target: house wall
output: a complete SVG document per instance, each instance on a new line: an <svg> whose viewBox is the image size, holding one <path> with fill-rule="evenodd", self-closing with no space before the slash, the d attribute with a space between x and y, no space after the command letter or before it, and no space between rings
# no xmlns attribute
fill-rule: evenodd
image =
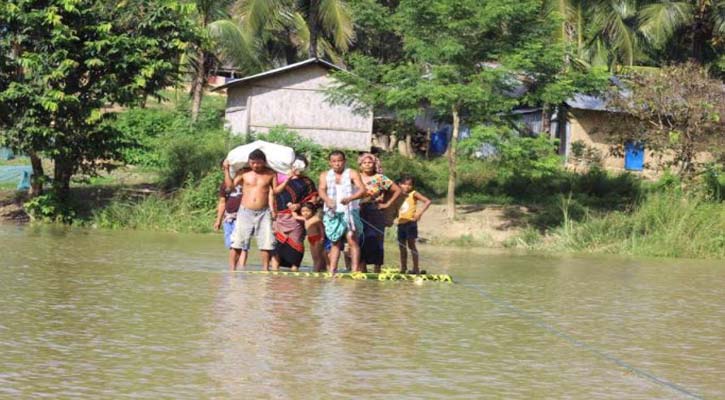
<svg viewBox="0 0 725 400"><path fill-rule="evenodd" d="M370 150L372 135L372 111L362 115L355 114L350 106L342 105L332 105L327 102L324 90L335 81L330 77L327 69L316 65L309 65L291 71L255 81L247 85L229 88L226 113L227 125L234 134L243 134L250 131L265 132L275 126L284 125L291 129L325 147L364 150Z"/></svg>
<svg viewBox="0 0 725 400"><path fill-rule="evenodd" d="M615 128L616 124L616 120L611 113L600 111L569 109L569 118L570 128L566 154L568 155L567 164L575 167L578 162L572 154L571 145L573 142L580 141L588 146L597 150L602 154L602 163L604 168L615 170L624 170L624 158L615 156L610 153L611 143L607 141L607 137Z"/></svg>
<svg viewBox="0 0 725 400"><path fill-rule="evenodd" d="M231 87L227 89L227 103L225 111L225 128L229 129L232 134L241 135L248 133L248 117L249 87Z"/></svg>
<svg viewBox="0 0 725 400"><path fill-rule="evenodd" d="M586 169L585 162L574 157L571 151L571 144L576 141L581 141L591 148L597 149L602 154L602 166L607 169L617 171L625 171L624 164L624 157L618 157L611 152L612 146L616 144L608 137L619 129L626 129L626 124L618 123L619 117L612 113L601 111L569 109L570 135L567 145L567 166L577 170ZM645 148L644 168L642 174L646 177L654 178L660 175L666 163L671 162L674 158L674 152L667 152L655 155ZM698 152L695 157L695 162L705 162L712 161L713 157L709 152Z"/></svg>

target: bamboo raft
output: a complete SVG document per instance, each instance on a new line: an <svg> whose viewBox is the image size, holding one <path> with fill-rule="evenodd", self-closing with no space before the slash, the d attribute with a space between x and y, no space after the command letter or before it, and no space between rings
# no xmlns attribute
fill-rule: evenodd
<svg viewBox="0 0 725 400"><path fill-rule="evenodd" d="M345 272L340 272L333 274L329 272L313 272L299 271L295 272L289 271L269 271L247 270L238 271L246 274L297 277L325 278L330 279L374 280L383 281L412 281L416 282L431 281L453 283L452 277L447 274L403 274L391 269L383 269L382 273Z"/></svg>

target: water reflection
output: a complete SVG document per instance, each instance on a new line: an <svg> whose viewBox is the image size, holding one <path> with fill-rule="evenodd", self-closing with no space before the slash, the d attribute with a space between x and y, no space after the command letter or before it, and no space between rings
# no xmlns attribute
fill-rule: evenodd
<svg viewBox="0 0 725 400"><path fill-rule="evenodd" d="M424 267L453 275L460 284L352 281L276 277L226 273L225 254L215 236L126 233L62 229L0 227L0 397L118 398L484 398L687 398L681 393L638 376L585 348L575 346L516 313L516 309L598 350L707 398L724 397L725 353L725 311L722 306L724 272L717 263L676 260L642 260L611 257L578 257L423 249Z"/></svg>

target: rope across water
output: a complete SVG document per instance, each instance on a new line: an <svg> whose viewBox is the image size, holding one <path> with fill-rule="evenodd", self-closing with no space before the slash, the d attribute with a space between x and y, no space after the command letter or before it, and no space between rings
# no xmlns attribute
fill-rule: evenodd
<svg viewBox="0 0 725 400"><path fill-rule="evenodd" d="M498 307L506 310L529 322L551 334L564 340L576 347L584 349L597 356L621 367L641 378L649 381L660 386L662 386L689 398L698 399L704 399L703 397L688 389L636 367L632 365L569 334L555 327L541 319L509 303L490 294L481 285L477 285L462 283L459 284L474 291L484 298ZM361 218L363 223L382 234L385 234L367 221ZM399 246L405 244L398 242Z"/></svg>

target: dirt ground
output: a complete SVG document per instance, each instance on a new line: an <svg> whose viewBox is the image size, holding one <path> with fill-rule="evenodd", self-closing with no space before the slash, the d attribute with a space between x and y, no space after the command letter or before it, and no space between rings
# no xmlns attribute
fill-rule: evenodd
<svg viewBox="0 0 725 400"><path fill-rule="evenodd" d="M482 245L489 247L499 247L508 239L520 233L525 225L524 218L530 211L525 207L519 206L483 205L469 205L457 206L457 219L452 222L447 219L447 206L433 204L426 212L419 223L419 234L421 241L442 244L459 242L463 244L468 243Z"/></svg>
<svg viewBox="0 0 725 400"><path fill-rule="evenodd" d="M22 206L24 199L16 196L14 191L0 191L0 223L21 224L29 222L30 218L24 210Z"/></svg>

